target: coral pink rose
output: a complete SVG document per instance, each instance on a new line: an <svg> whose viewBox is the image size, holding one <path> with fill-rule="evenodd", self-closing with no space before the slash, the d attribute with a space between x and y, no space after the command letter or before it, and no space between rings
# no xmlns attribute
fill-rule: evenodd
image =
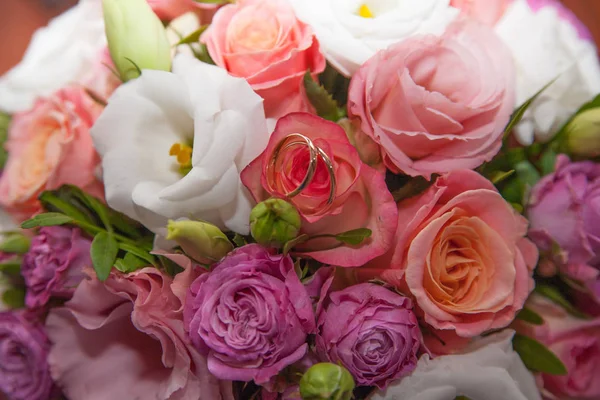
<svg viewBox="0 0 600 400"><path fill-rule="evenodd" d="M215 16L211 25L201 37L201 41L206 43L208 51L216 64L224 68L233 75L247 79L251 86L265 101L265 111L268 117L278 117L294 111L309 111L310 107L303 93L303 76L309 69L314 75L322 72L325 67L325 59L319 50L319 45L310 27L297 19L290 5L285 0L247 0L234 4L230 4L220 9Z"/></svg>
<svg viewBox="0 0 600 400"><path fill-rule="evenodd" d="M268 174L269 165L277 145L289 135L298 133L308 138L325 153L332 163L336 183L332 202L328 205L332 184L327 167L320 157L317 162L314 177L302 192L289 200L300 212L302 219L301 233L311 235L336 234L359 228L369 228L373 234L358 246L341 246L335 239L325 238L311 240L297 247L304 254L324 263L343 267L359 266L384 253L391 247L396 226L397 212L393 198L386 185L384 174L375 170L362 162L356 150L349 142L344 130L337 124L306 113L292 113L279 120L264 152L241 172L242 181L258 202L274 197L283 198L300 185L310 165L310 152L305 145L284 146L279 153L278 162L273 169L274 173Z"/></svg>
<svg viewBox="0 0 600 400"><path fill-rule="evenodd" d="M53 345L49 358L52 375L70 400L139 399L153 399L160 400L233 399L231 383L218 380L208 372L207 359L195 350L184 331L183 312L185 293L196 276L190 265L173 279L154 268L146 268L127 275L114 271L103 284L95 278L83 281L78 287L72 300L66 303L66 307L52 310L47 321L47 331Z"/></svg>
<svg viewBox="0 0 600 400"><path fill-rule="evenodd" d="M424 321L439 331L437 335L447 340L474 337L490 330L508 326L522 307L534 285L532 275L538 256L537 248L525 237L528 222L507 203L488 180L472 170L460 170L441 176L426 192L399 203L397 242L394 250L364 268L353 271L360 280L376 277L389 282L411 294Z"/></svg>
<svg viewBox="0 0 600 400"><path fill-rule="evenodd" d="M562 399L596 400L600 398L600 381L598 377L598 369L600 365L600 318L588 320L576 318L569 314L561 307L540 295L532 295L527 303L527 307L540 315L544 321L543 325L535 326L519 321L518 330L523 334L533 337L545 345L560 358L568 371L567 375L562 376L545 374L541 374L543 385L545 390Z"/></svg>
<svg viewBox="0 0 600 400"><path fill-rule="evenodd" d="M194 12L199 16L202 24L210 24L214 14L221 5L221 4L202 3L195 0L147 0L152 9L162 21L169 21L189 12Z"/></svg>
<svg viewBox="0 0 600 400"><path fill-rule="evenodd" d="M451 0L450 5L457 8L461 9L461 11L470 17L480 21L490 26L494 26L503 15L507 7L511 4L513 0Z"/></svg>
<svg viewBox="0 0 600 400"><path fill-rule="evenodd" d="M102 184L96 179L95 170L100 161L93 145L89 131L102 108L98 105L86 94L84 89L79 87L70 87L60 90L48 98L38 99L32 110L15 115L9 128L9 137L5 147L10 154L0 179L0 202L17 220L25 220L41 210L37 197L42 191L56 189L64 184L73 184L97 196L102 196Z"/></svg>
<svg viewBox="0 0 600 400"><path fill-rule="evenodd" d="M363 131L380 145L385 165L394 172L403 172L412 176L420 175L428 177L433 173L441 173L463 168L474 168L491 159L500 149L503 131L513 110L514 98L514 68L510 54L505 46L490 28L471 20L461 19L450 26L443 36L418 36L407 39L378 53L363 65L353 77L350 85L348 107L349 117L359 119Z"/></svg>

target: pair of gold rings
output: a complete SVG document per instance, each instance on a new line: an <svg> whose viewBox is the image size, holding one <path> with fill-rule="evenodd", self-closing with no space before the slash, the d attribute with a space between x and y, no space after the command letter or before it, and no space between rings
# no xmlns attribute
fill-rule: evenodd
<svg viewBox="0 0 600 400"><path fill-rule="evenodd" d="M324 162L327 168L330 180L330 191L327 203L328 207L333 203L336 193L336 181L333 164L330 158L322 149L315 145L311 139L299 133L293 133L288 135L284 138L276 145L266 169L268 186L274 181L276 172L282 168L279 164L279 158L282 151L298 145L304 146L308 149L310 158L308 169L301 183L293 190L284 194L285 197L292 198L302 193L312 181L316 171L319 157ZM272 191L276 191L276 188L268 187Z"/></svg>

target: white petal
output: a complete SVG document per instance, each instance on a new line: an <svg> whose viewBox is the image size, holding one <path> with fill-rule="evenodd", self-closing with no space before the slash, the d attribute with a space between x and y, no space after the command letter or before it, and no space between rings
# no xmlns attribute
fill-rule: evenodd
<svg viewBox="0 0 600 400"><path fill-rule="evenodd" d="M26 52L21 62L0 78L0 109L9 112L16 112L26 110L33 106L35 99L40 96L46 96L71 83L81 83L85 78L97 60L100 52L106 45L102 12L101 0L82 0L76 6L50 21L49 25L36 31Z"/></svg>

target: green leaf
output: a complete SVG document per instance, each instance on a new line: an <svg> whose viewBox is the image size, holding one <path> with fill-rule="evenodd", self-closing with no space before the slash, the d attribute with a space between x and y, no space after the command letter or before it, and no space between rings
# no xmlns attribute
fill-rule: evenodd
<svg viewBox="0 0 600 400"><path fill-rule="evenodd" d="M576 317L584 319L588 317L585 314L575 308L562 294L556 287L545 284L538 283L535 288L535 292L545 297L553 302L558 305L564 308L567 312Z"/></svg>
<svg viewBox="0 0 600 400"><path fill-rule="evenodd" d="M523 308L517 315L516 318L534 325L543 325L544 321L542 317L539 314L532 310L527 308Z"/></svg>
<svg viewBox="0 0 600 400"><path fill-rule="evenodd" d="M90 253L93 265L96 272L97 276L100 281L105 281L108 277L112 268L114 265L118 254L119 246L113 235L106 232L101 232L96 235L93 240L91 246Z"/></svg>
<svg viewBox="0 0 600 400"><path fill-rule="evenodd" d="M361 228L357 229L348 231L335 235L335 239L343 243L351 245L358 245L368 238L372 235L372 230L365 228Z"/></svg>
<svg viewBox="0 0 600 400"><path fill-rule="evenodd" d="M247 244L247 240L241 235L237 233L235 233L232 240L235 245L239 247L241 247Z"/></svg>
<svg viewBox="0 0 600 400"><path fill-rule="evenodd" d="M202 25L201 27L187 36L183 37L175 46L186 44L191 44L195 43L199 41L200 37L209 26L210 25Z"/></svg>
<svg viewBox="0 0 600 400"><path fill-rule="evenodd" d="M15 309L23 308L25 304L25 297L26 293L24 288L11 288L7 290L2 294L2 302L10 308Z"/></svg>
<svg viewBox="0 0 600 400"><path fill-rule="evenodd" d="M156 257L149 253L145 248L139 247L126 243L119 243L119 248L124 251L132 254L145 261L147 266L149 264L157 267L157 262Z"/></svg>
<svg viewBox="0 0 600 400"><path fill-rule="evenodd" d="M21 264L21 260L15 259L17 260L14 260L8 261L4 263L0 263L0 272L2 273L14 275L18 275L20 274Z"/></svg>
<svg viewBox="0 0 600 400"><path fill-rule="evenodd" d="M8 235L4 241L0 245L0 251L5 253L9 253L24 254L29 250L30 244L30 239L26 236L17 233Z"/></svg>
<svg viewBox="0 0 600 400"><path fill-rule="evenodd" d="M546 347L539 342L531 338L519 334L515 334L513 341L514 350L518 353L526 367L530 370L537 372L540 372L552 375L566 375L568 371L560 359Z"/></svg>
<svg viewBox="0 0 600 400"><path fill-rule="evenodd" d="M553 172L555 168L557 153L550 147L545 151L543 152L537 164L539 167L542 175L547 175Z"/></svg>
<svg viewBox="0 0 600 400"><path fill-rule="evenodd" d="M292 248L309 240L310 236L306 234L302 234L297 237L285 243L283 247L283 254L286 255L290 252Z"/></svg>
<svg viewBox="0 0 600 400"><path fill-rule="evenodd" d="M91 214L87 213L76 206L69 197L56 193L53 191L44 191L39 197L39 199L45 209L52 212L57 212L69 216L76 220L90 223L94 223L93 217Z"/></svg>
<svg viewBox="0 0 600 400"><path fill-rule="evenodd" d="M493 184L496 185L507 179L515 173L515 169L509 171L503 172L505 171L497 171L493 173L491 179L490 179Z"/></svg>
<svg viewBox="0 0 600 400"><path fill-rule="evenodd" d="M117 259L115 263L115 268L120 271L126 273L134 272L135 271L148 266L148 262L138 257L131 253L126 253L125 257L121 259Z"/></svg>
<svg viewBox="0 0 600 400"><path fill-rule="evenodd" d="M10 125L11 119L11 115L0 112L0 169L3 168L8 158L8 152L5 150L4 145L8 138L8 129Z"/></svg>
<svg viewBox="0 0 600 400"><path fill-rule="evenodd" d="M317 82L313 81L310 71L307 71L304 76L304 86L308 99L315 108L318 115L323 118L331 121L336 122L345 116L345 111L339 108L337 103L326 89Z"/></svg>
<svg viewBox="0 0 600 400"><path fill-rule="evenodd" d="M21 224L21 228L25 229L29 229L37 227L53 226L66 224L71 222L75 219L66 215L60 213L50 212L48 213L39 214L32 218L26 221Z"/></svg>
<svg viewBox="0 0 600 400"><path fill-rule="evenodd" d="M537 98L540 95L550 86L555 82L557 78L555 78L543 87L535 94L531 98L527 100L519 107L515 110L510 119L508 124L505 128L504 133L504 140L507 139L514 128L522 119L526 111Z"/></svg>

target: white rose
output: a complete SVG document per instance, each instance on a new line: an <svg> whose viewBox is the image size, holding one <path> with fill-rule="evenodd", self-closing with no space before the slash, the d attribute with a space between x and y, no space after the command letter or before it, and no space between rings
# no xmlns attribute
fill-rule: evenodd
<svg viewBox="0 0 600 400"><path fill-rule="evenodd" d="M140 78L131 81L117 89L91 131L95 146L102 158L103 174L107 201L110 206L137 220L156 233L164 234L168 219L187 218L208 221L222 228L245 234L249 231L249 216L253 203L239 176L241 171L265 149L269 137L261 99L244 79L232 77L225 70L201 62L187 54L179 54L174 59L172 72L144 70ZM193 143L188 171L185 177L175 157L169 154L173 144L189 145Z"/></svg>
<svg viewBox="0 0 600 400"><path fill-rule="evenodd" d="M506 330L497 334L485 338L470 348L463 354L443 356L431 359L426 355L422 356L412 374L404 378L398 383L387 388L386 392L378 392L371 396L370 400L453 400L459 396L464 396L471 400L541 400L533 375L525 367L517 353L513 351L512 344L513 331Z"/></svg>
<svg viewBox="0 0 600 400"><path fill-rule="evenodd" d="M30 109L37 97L49 95L58 89L70 83L79 83L83 82L97 61L101 51L106 45L101 0L80 0L79 4L52 20L47 27L42 28L35 32L22 61L0 78L0 109L10 113Z"/></svg>
<svg viewBox="0 0 600 400"><path fill-rule="evenodd" d="M572 23L562 17L555 6L546 6L534 12L529 6L526 0L517 0L508 9L496 26L496 31L513 53L517 68L517 77L516 106L520 106L547 84L557 77L559 78L539 96L526 113L521 124L516 128L516 138L524 145L530 145L536 137L539 141L548 141L577 109L600 92L600 67L595 46L591 41L581 38Z"/></svg>
<svg viewBox="0 0 600 400"><path fill-rule="evenodd" d="M424 33L441 34L449 23L458 15L459 11L449 6L450 0L405 0L401 1L381 0L290 0L298 17L312 27L319 41L323 52L330 63L344 75L350 76L367 60L377 52L412 35ZM360 16L362 8L362 15L372 14L372 19Z"/></svg>

